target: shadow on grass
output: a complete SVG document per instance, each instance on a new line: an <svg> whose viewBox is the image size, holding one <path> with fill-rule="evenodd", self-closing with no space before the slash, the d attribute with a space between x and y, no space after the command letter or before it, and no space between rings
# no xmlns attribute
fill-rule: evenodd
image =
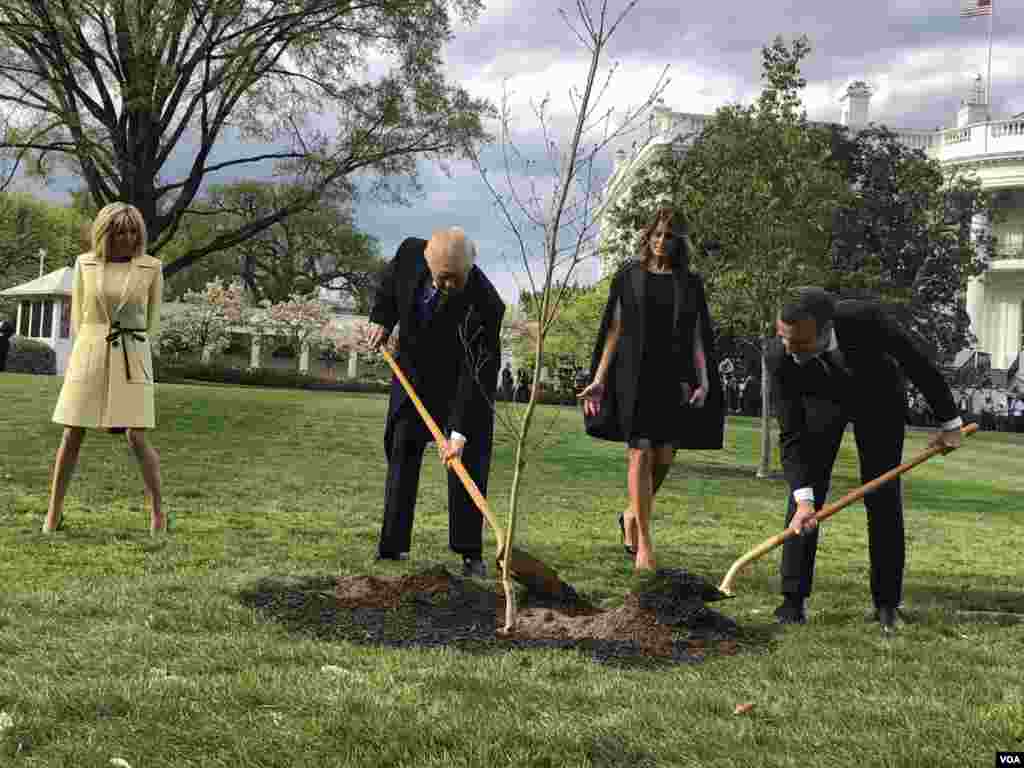
<svg viewBox="0 0 1024 768"><path fill-rule="evenodd" d="M362 645L396 648L421 648L452 647L471 654L494 655L517 649L558 649L578 652L596 662L630 668L660 668L703 661L703 653L692 653L684 633L673 643L671 656L658 657L645 654L638 642L597 638L557 639L497 635L499 596L495 590L472 580L451 577L447 593L405 593L396 608L345 607L336 599L336 579L322 576L290 577L263 577L239 592L240 601L297 634L326 641L342 641ZM736 636L740 644L768 645L770 638L760 631L739 631ZM566 608L562 605L532 597L519 608Z"/></svg>
<svg viewBox="0 0 1024 768"><path fill-rule="evenodd" d="M968 584L961 588L944 587L935 585L917 586L907 585L904 590L907 598L917 605L931 605L948 611L995 612L1024 615L1024 590L1015 592L986 589L972 589Z"/></svg>

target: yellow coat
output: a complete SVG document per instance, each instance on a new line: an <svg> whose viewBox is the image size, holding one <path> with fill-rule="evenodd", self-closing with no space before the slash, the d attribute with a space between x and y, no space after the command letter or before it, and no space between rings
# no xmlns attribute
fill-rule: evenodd
<svg viewBox="0 0 1024 768"><path fill-rule="evenodd" d="M155 421L153 367L150 340L157 339L163 284L161 260L147 255L136 256L130 263L105 263L90 252L79 256L75 263L71 307L71 328L74 341L63 384L53 415L53 421L62 425L95 428L124 427L154 428Z"/></svg>

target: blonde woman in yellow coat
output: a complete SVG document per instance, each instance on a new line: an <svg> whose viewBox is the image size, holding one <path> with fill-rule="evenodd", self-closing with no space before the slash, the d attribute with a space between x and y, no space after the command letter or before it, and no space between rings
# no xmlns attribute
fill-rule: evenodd
<svg viewBox="0 0 1024 768"><path fill-rule="evenodd" d="M145 224L139 209L125 203L110 203L99 212L92 226L92 250L79 256L75 264L71 309L71 323L74 343L52 420L65 427L56 458L44 534L62 527L64 496L87 428L126 434L128 442L140 464L143 480L152 505L150 527L152 533L167 530L162 510L159 455L146 441L145 430L155 427L153 366L151 341L157 339L163 282L161 261L145 253L147 238Z"/></svg>

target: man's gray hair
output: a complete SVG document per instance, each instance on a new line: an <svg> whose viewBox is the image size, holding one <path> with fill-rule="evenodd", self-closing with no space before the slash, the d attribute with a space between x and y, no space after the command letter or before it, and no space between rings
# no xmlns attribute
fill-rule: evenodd
<svg viewBox="0 0 1024 768"><path fill-rule="evenodd" d="M457 226L449 227L449 232L454 238L463 240L464 246L463 253L464 255L466 272L468 273L475 264L477 256L477 248L475 242L467 236L463 228Z"/></svg>

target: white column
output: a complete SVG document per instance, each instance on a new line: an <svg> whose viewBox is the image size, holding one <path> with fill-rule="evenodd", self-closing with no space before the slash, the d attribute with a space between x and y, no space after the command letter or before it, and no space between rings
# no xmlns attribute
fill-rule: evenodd
<svg viewBox="0 0 1024 768"><path fill-rule="evenodd" d="M208 345L204 347L201 353L201 362L205 364L209 364L211 360L211 351Z"/></svg>
<svg viewBox="0 0 1024 768"><path fill-rule="evenodd" d="M21 334L20 333L22 318L22 311L24 304L23 300L18 300L17 307L17 313L15 329L15 335Z"/></svg>
<svg viewBox="0 0 1024 768"><path fill-rule="evenodd" d="M968 282L966 300L966 310L970 319L970 329L977 339L976 347L983 350L986 348L984 334L985 302L985 291L984 275L970 278Z"/></svg>
<svg viewBox="0 0 1024 768"><path fill-rule="evenodd" d="M355 350L351 350L349 355L347 371L347 378L352 379L357 378L358 372L358 352Z"/></svg>
<svg viewBox="0 0 1024 768"><path fill-rule="evenodd" d="M986 309L986 287L983 275L969 279L966 300L966 309L971 321L971 329L977 339L976 348L982 351L990 351L992 339L990 340L986 321L988 313ZM981 236L991 234L991 226L988 216L982 212L972 216L971 229L971 238L979 256L987 260L990 256L987 244L978 242Z"/></svg>
<svg viewBox="0 0 1024 768"><path fill-rule="evenodd" d="M1009 320L1007 330L1007 347L1009 354L1008 365L1012 365L1013 361L1016 360L1021 351L1021 346L1022 333L1024 333L1024 316L1021 315L1024 308L1021 301L1013 301L1008 305L1009 313Z"/></svg>
<svg viewBox="0 0 1024 768"><path fill-rule="evenodd" d="M299 371L302 373L308 373L309 369L310 345L308 342L304 341L301 345L300 350Z"/></svg>
<svg viewBox="0 0 1024 768"><path fill-rule="evenodd" d="M260 368L260 356L261 342L259 334L254 331L251 336L251 349L250 368Z"/></svg>
<svg viewBox="0 0 1024 768"><path fill-rule="evenodd" d="M1016 340L1018 336L1014 333L1011 302L1006 299L1000 302L999 323L996 333L996 341L999 354L998 368L1007 370L1012 361L1012 355Z"/></svg>

